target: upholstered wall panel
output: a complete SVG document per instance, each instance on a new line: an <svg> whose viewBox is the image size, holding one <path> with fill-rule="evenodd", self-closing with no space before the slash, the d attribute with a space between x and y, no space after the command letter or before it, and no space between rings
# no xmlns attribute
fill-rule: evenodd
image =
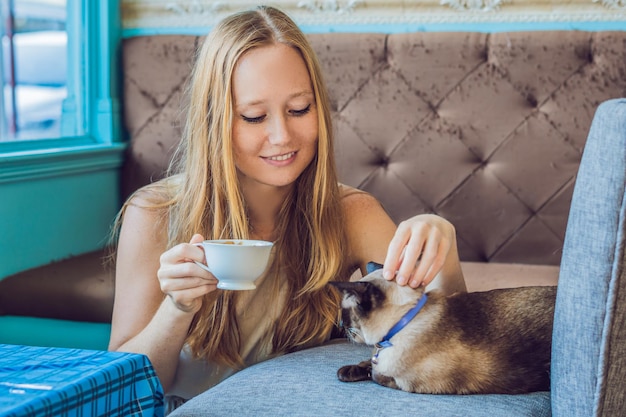
<svg viewBox="0 0 626 417"><path fill-rule="evenodd" d="M558 265L575 176L592 116L598 104L606 99L626 96L626 32L555 32L465 33L344 34L338 33L309 35L324 70L331 97L337 139L336 150L341 181L376 195L396 222L420 212L435 212L451 220L456 225L462 259ZM171 149L180 137L185 83L193 61L193 52L202 38L181 35L128 38L124 41L125 119L131 142L126 172L126 194L148 181L162 176L167 162L162 149Z"/></svg>

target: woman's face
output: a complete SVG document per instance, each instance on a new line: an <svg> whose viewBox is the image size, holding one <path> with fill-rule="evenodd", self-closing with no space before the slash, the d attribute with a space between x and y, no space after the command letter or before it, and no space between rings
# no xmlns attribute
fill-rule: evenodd
<svg viewBox="0 0 626 417"><path fill-rule="evenodd" d="M310 163L317 152L318 128L317 109L311 81L304 60L296 50L283 44L279 43L253 49L242 55L235 68L233 76L234 113L233 118L233 144L235 161L243 186L258 184L280 187L292 184Z"/></svg>

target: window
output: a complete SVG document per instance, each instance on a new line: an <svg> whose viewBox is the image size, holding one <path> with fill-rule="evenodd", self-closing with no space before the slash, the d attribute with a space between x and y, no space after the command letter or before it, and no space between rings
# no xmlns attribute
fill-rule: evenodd
<svg viewBox="0 0 626 417"><path fill-rule="evenodd" d="M2 0L2 53L0 57L0 72L3 83L3 94L0 98L0 141L10 141L59 138L62 134L61 129L62 105L67 96L67 57L68 53L66 24L67 10L66 0Z"/></svg>
<svg viewBox="0 0 626 417"><path fill-rule="evenodd" d="M27 158L35 163L48 163L42 157L44 153L55 159L62 153L79 153L83 156L95 156L123 150L120 103L119 49L121 28L119 3L115 1L69 0L0 0L2 19L0 23L1 33L8 47L17 45L18 41L9 42L4 21L10 10L14 12L13 26L21 28L29 27L28 36L38 38L37 42L46 44L26 67L34 70L38 77L49 77L45 82L39 82L37 90L48 94L38 96L28 95L29 100L49 100L42 107L51 117L35 112L26 113L20 106L26 106L26 101L20 102L19 81L13 87L12 80L20 81L19 56L15 61L17 73L12 79L9 74L1 78L9 81L2 87L9 92L1 96L0 123L2 138L0 142L0 181L8 166L2 161L18 162L14 157ZM24 15L29 13L46 16L37 19L33 16L26 26ZM11 177L17 175L11 167ZM2 65L3 71L11 65ZM28 124L23 121L37 120ZM20 166L26 170L22 161ZM59 46L56 50L52 44Z"/></svg>

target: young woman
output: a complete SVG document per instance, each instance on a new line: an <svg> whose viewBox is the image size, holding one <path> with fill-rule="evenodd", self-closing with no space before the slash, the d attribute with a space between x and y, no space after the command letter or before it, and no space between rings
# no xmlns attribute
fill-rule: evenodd
<svg viewBox="0 0 626 417"><path fill-rule="evenodd" d="M135 192L120 212L116 270L116 289L110 349L143 353L149 357L168 395L185 399L198 394L239 369L272 356L324 343L329 339L339 313L339 297L327 283L332 280L348 280L357 269L363 272L368 261L384 263L385 276L401 285L432 285L449 292L466 290L457 255L455 230L448 221L433 215L418 215L396 226L373 196L338 183L335 166L330 108L318 61L305 37L292 20L275 8L262 7L228 17L212 30L199 53L191 79L188 118L170 176ZM221 238L247 238L274 241L271 264L254 291L225 291L216 289L217 279L192 261L204 261L203 250L192 243Z"/></svg>

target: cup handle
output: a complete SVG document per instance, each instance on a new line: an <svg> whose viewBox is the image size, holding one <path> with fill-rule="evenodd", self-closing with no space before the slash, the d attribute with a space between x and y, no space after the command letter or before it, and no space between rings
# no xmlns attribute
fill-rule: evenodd
<svg viewBox="0 0 626 417"><path fill-rule="evenodd" d="M204 264L200 262L194 260L194 263L199 266L205 270L209 272L211 272L207 265ZM197 246L203 249L203 247L202 243L193 243L193 245Z"/></svg>

